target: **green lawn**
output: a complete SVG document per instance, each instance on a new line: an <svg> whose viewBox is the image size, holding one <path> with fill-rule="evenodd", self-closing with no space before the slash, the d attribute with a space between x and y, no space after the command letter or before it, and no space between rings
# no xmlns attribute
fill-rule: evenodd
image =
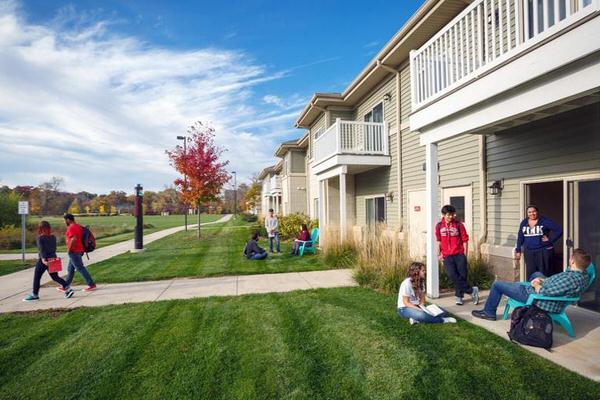
<svg viewBox="0 0 600 400"><path fill-rule="evenodd" d="M202 239L197 241L195 231L177 233L147 245L144 252L123 254L102 262L90 266L90 272L96 282L109 283L167 279L177 277L201 277L225 275L302 271L328 269L319 255L307 255L300 257L290 255L292 243L282 243L280 255L270 255L266 260L256 261L248 260L241 255L245 244L249 238L254 225L245 223L240 220L231 220L226 223L202 228ZM268 244L264 238L258 245L268 249ZM76 283L82 283L81 277L77 274Z"/></svg>
<svg viewBox="0 0 600 400"><path fill-rule="evenodd" d="M495 335L463 321L455 325L410 325L395 315L395 298L364 288L345 288L263 295L188 300L25 314L0 315L0 398L24 399L336 399L600 399L600 385L570 372Z"/></svg>
<svg viewBox="0 0 600 400"><path fill-rule="evenodd" d="M5 275L35 266L36 260L26 260L24 263L20 260L0 260L0 276Z"/></svg>
<svg viewBox="0 0 600 400"><path fill-rule="evenodd" d="M133 239L136 222L135 217L128 215L117 216L80 217L76 219L78 223L85 226L89 225L97 240L97 246L101 247L128 240ZM171 215L167 216L153 215L145 215L143 224L147 226L144 230L144 235L172 227L184 225L184 215ZM64 219L58 216L42 217L33 216L28 218L28 222L36 224L41 220L45 220L49 222L53 228L58 228L62 237L64 230ZM212 222L220 219L223 215L211 215L201 215L201 222ZM188 224L194 224L197 220L197 216L192 215L188 217ZM21 251L20 249L14 249L10 250L0 250L0 253L17 253ZM36 252L35 247L29 246L26 250L29 252ZM58 251L66 251L64 244L59 246Z"/></svg>

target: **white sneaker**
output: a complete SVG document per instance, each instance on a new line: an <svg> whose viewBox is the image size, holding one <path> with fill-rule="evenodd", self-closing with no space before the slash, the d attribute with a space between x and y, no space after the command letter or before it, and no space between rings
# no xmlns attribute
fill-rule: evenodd
<svg viewBox="0 0 600 400"><path fill-rule="evenodd" d="M463 298L461 297L455 297L455 304L458 305L463 305Z"/></svg>
<svg viewBox="0 0 600 400"><path fill-rule="evenodd" d="M409 321L410 325L418 324L419 322L419 321L412 319L414 318L409 318Z"/></svg>
<svg viewBox="0 0 600 400"><path fill-rule="evenodd" d="M444 317L443 319L443 323L455 323L457 322L455 318L451 317Z"/></svg>

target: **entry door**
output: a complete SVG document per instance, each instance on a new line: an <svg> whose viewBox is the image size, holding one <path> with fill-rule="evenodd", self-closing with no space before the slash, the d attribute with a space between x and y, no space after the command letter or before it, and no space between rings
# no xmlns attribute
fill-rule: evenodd
<svg viewBox="0 0 600 400"><path fill-rule="evenodd" d="M472 190L471 186L461 186L463 187L443 188L442 191L442 195L443 205L453 205L456 209L457 219L464 223L470 238L470 243L475 243L476 238L473 237L472 196Z"/></svg>
<svg viewBox="0 0 600 400"><path fill-rule="evenodd" d="M566 243L566 249L568 257L570 257L574 248L581 248L592 255L592 260L596 266L596 274L598 276L600 261L600 179L567 181L567 216ZM600 311L600 285L597 277L595 283L582 295L582 299L579 305L586 308L596 311Z"/></svg>
<svg viewBox="0 0 600 400"><path fill-rule="evenodd" d="M409 233L409 253L411 258L415 258L424 259L426 255L426 245L427 241L426 230L427 226L426 219L426 191L414 191L408 192L408 197Z"/></svg>

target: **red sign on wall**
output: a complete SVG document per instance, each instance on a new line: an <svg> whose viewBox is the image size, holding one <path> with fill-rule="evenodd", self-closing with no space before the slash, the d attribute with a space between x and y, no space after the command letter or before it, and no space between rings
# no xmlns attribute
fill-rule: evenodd
<svg viewBox="0 0 600 400"><path fill-rule="evenodd" d="M419 206L414 206L414 210L415 212L419 212L421 211L421 207Z"/></svg>

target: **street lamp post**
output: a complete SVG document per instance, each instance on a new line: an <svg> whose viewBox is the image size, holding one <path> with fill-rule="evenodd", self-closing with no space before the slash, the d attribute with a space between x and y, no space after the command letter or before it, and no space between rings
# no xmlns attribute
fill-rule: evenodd
<svg viewBox="0 0 600 400"><path fill-rule="evenodd" d="M187 138L184 136L177 136L178 141L179 140L183 140L184 154L184 159L186 159L186 148ZM188 208L186 204L186 208L184 213L184 217L185 231L189 230L188 229L188 220L187 222ZM184 174L184 187L187 187L187 176L188 175Z"/></svg>
<svg viewBox="0 0 600 400"><path fill-rule="evenodd" d="M139 251L143 250L143 191L143 187L138 183L135 188L135 199L136 221L134 248L135 250Z"/></svg>
<svg viewBox="0 0 600 400"><path fill-rule="evenodd" d="M232 171L232 173L234 177L234 219L237 218L237 183L236 181L237 175L236 171Z"/></svg>

